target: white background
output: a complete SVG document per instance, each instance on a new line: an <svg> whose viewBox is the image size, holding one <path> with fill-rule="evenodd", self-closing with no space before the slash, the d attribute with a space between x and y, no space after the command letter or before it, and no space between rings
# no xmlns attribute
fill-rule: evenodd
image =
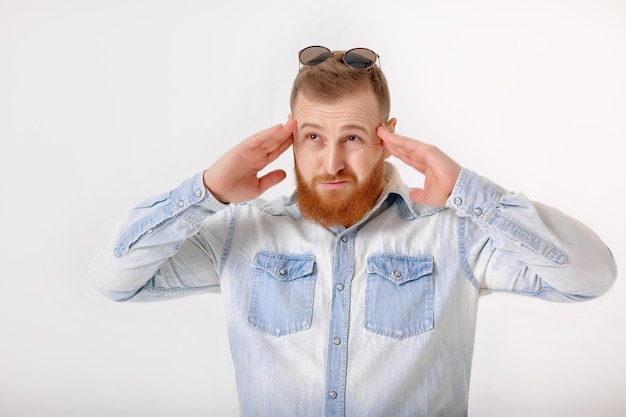
<svg viewBox="0 0 626 417"><path fill-rule="evenodd" d="M461 163L502 185L559 208L591 226L614 251L620 272L625 268L624 170L623 143L626 138L626 5L622 0L438 1L248 1L152 0L38 1L0 0L0 171L2 232L0 303L0 415L9 417L34 416L235 416L238 410L220 295L209 295L153 304L116 304L99 295L84 278L92 255L118 219L143 198L171 188L206 167L231 146L254 132L287 120L289 88L298 68L297 51L313 43L339 50L362 45L378 51L392 91L392 113L399 120L396 132L435 144ZM470 416L617 416L626 414L625 284L621 276L611 291L602 298L582 304L558 304L509 295L490 295L481 300L470 400ZM286 168L289 178L265 196L288 193L294 184L289 151L272 166ZM403 167L402 176L414 186L421 183L419 174Z"/></svg>

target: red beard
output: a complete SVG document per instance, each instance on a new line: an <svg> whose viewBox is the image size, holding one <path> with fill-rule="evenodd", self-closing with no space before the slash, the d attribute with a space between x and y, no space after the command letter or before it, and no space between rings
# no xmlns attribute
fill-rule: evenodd
<svg viewBox="0 0 626 417"><path fill-rule="evenodd" d="M381 158L370 175L363 184L358 184L356 176L352 173L343 171L335 176L331 175L317 176L312 179L311 184L307 184L303 179L296 163L295 172L297 185L296 200L304 218L315 221L325 227L340 226L348 227L356 223L364 217L366 213L372 209L382 190L382 181L385 161ZM324 191L323 196L315 190L315 186L321 182L347 180L356 185L355 189L348 193L341 189Z"/></svg>

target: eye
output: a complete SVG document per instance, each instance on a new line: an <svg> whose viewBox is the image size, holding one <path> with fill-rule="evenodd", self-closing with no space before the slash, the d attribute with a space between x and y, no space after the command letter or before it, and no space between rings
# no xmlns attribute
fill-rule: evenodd
<svg viewBox="0 0 626 417"><path fill-rule="evenodd" d="M350 135L346 137L344 145L347 149L354 150L358 150L362 149L364 145L364 141L358 136L354 135Z"/></svg>
<svg viewBox="0 0 626 417"><path fill-rule="evenodd" d="M323 137L318 134L314 133L307 133L302 136L302 144L307 147L311 149L318 149L323 147L325 143Z"/></svg>

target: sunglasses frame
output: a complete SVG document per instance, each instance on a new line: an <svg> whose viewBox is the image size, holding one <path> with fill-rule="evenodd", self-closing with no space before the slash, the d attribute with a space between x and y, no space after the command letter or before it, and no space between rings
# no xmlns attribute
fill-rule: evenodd
<svg viewBox="0 0 626 417"><path fill-rule="evenodd" d="M358 47L356 48L352 48L346 51L343 55L342 59L344 64L350 68L358 70L366 70L372 68L380 59L379 55L371 49L362 47ZM300 64L306 66L311 67L316 66L325 61L329 58L335 53L328 48L323 46L317 45L313 45L302 49L298 53L298 57ZM373 55L373 59L370 64L365 67L354 66L354 63L349 63L349 57L347 61L346 57L352 53L356 53L356 51L366 51ZM306 51L310 50L313 48L319 48L323 52L327 54L322 60L316 61L308 60L305 62L302 58L302 54ZM320 54L321 56L325 54Z"/></svg>

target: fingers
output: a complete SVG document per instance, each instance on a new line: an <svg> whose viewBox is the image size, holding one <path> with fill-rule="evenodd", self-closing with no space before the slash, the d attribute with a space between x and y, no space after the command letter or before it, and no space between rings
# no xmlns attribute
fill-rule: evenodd
<svg viewBox="0 0 626 417"><path fill-rule="evenodd" d="M377 128L377 135L381 138L383 146L394 156L423 173L426 166L425 155L425 151L428 145L422 143L422 142L392 133L381 127Z"/></svg>
<svg viewBox="0 0 626 417"><path fill-rule="evenodd" d="M264 166L270 163L276 159L293 144L293 134L297 122L290 118L284 125L278 125L260 132L249 139L252 146L262 148L265 152L265 159L263 163ZM274 170L258 178L258 190L260 195L270 188L276 185L285 179L287 175L284 170Z"/></svg>
<svg viewBox="0 0 626 417"><path fill-rule="evenodd" d="M274 150L267 154L268 162L268 163L273 161L276 159L292 145L293 141L293 136L291 135L287 137L287 139L278 144L278 148L274 149Z"/></svg>
<svg viewBox="0 0 626 417"><path fill-rule="evenodd" d="M238 144L220 158L203 173L204 186L220 201L233 203L237 202L248 201L255 198L263 192L283 180L286 176L285 172L281 170L273 171L257 179L258 173L290 147L293 141L293 132L297 123L291 120L286 123L277 125L254 134Z"/></svg>
<svg viewBox="0 0 626 417"><path fill-rule="evenodd" d="M382 140L383 145L387 151L425 176L424 189L416 189L411 192L410 197L413 201L419 202L431 206L443 205L449 196L458 177L461 167L453 160L435 146L392 133L379 126L377 133Z"/></svg>
<svg viewBox="0 0 626 417"><path fill-rule="evenodd" d="M246 140L247 145L252 148L262 148L271 152L272 151L278 148L291 138L296 126L296 122L293 120L289 120L284 124L279 124L264 130L253 135Z"/></svg>
<svg viewBox="0 0 626 417"><path fill-rule="evenodd" d="M436 167L437 169L444 168L455 170L459 167L452 159L435 146L421 142L417 140L392 133L380 127L378 127L377 134L381 137L383 146L393 155L414 168L423 173L429 167Z"/></svg>
<svg viewBox="0 0 626 417"><path fill-rule="evenodd" d="M416 140L392 133L381 127L379 127L376 132L382 140L383 146L395 155L399 157L403 155L415 155L423 149L430 146Z"/></svg>
<svg viewBox="0 0 626 417"><path fill-rule="evenodd" d="M293 142L293 134L296 125L295 121L289 120L288 123L276 125L270 128L266 129L251 136L236 147L236 153L240 155L243 160L247 161L246 165L254 169L259 170L263 169L266 165L278 158L282 153L290 147Z"/></svg>

